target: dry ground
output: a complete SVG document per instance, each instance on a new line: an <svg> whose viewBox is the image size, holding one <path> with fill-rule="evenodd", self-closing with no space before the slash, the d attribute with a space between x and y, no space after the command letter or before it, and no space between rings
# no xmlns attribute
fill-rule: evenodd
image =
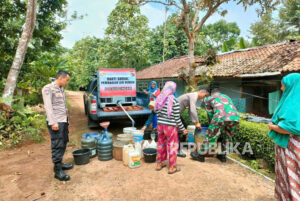
<svg viewBox="0 0 300 201"><path fill-rule="evenodd" d="M67 173L71 175L71 180L67 182L61 182L53 178L53 166L51 161L49 136L44 144L28 144L12 150L0 152L0 201L10 201L33 200L40 197L43 192L44 196L37 200L47 200L51 201L60 200L71 201L118 200L122 201L127 200L164 200L181 201L186 200L209 201L269 201L273 200L273 183L229 161L225 164L221 164L216 158L208 158L205 163L200 163L192 160L188 157L183 159L178 158L178 166L181 167L181 172L171 175L167 175L167 169L158 172L154 170L156 164L148 164L142 163L141 167L134 169L130 169L124 166L121 162L114 160L103 162L94 157L89 164L81 166L76 166ZM87 121L83 111L83 103L81 93L75 92L69 92L68 97L71 105L70 114L70 139L78 143L74 146L69 146L65 158L65 162L73 162L71 152L80 146L80 138L83 133L90 131L87 127ZM129 121L119 121L112 124L108 129L115 134L120 133L123 127L129 126Z"/></svg>

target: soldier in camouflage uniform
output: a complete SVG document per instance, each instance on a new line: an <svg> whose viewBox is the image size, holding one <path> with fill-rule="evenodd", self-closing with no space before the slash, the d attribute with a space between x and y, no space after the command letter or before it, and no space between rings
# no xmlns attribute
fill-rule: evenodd
<svg viewBox="0 0 300 201"><path fill-rule="evenodd" d="M207 153L210 148L215 147L216 141L222 142L222 151L226 150L231 150L232 138L234 135L236 130L239 123L239 114L232 101L229 97L221 93L217 90L213 90L212 94L204 100L206 110L208 115L209 127L202 146L201 150L202 154L193 154L192 156L194 159L197 158L204 163L204 153ZM217 152L217 156L222 162L226 162L226 152L218 153Z"/></svg>

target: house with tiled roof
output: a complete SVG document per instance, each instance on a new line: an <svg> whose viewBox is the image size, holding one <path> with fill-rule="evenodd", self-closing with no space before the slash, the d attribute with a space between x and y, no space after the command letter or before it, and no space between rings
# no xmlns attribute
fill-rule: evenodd
<svg viewBox="0 0 300 201"><path fill-rule="evenodd" d="M282 77L287 74L295 72L300 72L300 39L287 42L256 47L219 54L217 56L217 64L212 67L211 71L214 78L214 84L219 87L222 93L229 95L235 102L238 106L241 112L248 112L264 116L269 116L272 112L272 108L277 105L272 103L277 101ZM157 81L161 89L164 82L170 80L175 81L178 87L177 92L180 95L184 93L186 83L179 78L182 73L187 73L188 67L188 56L180 56L149 67L141 71L137 72L137 77L138 91L147 88L149 82L153 80ZM200 76L207 71L207 66L203 65L204 58L195 56L197 66L195 72L196 76Z"/></svg>

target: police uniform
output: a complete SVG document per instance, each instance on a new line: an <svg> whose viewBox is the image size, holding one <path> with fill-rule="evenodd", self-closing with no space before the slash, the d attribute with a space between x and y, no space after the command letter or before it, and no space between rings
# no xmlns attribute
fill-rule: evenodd
<svg viewBox="0 0 300 201"><path fill-rule="evenodd" d="M51 139L52 158L53 164L61 163L64 154L66 150L66 145L69 140L68 135L69 131L68 130L68 119L65 95L63 88L58 86L53 82L45 86L42 90L42 94L47 117L47 124ZM52 125L58 124L59 130L56 131L52 130Z"/></svg>

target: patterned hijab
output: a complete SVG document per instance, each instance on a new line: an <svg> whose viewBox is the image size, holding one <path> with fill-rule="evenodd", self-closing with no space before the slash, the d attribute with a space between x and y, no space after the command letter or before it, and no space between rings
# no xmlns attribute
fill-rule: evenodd
<svg viewBox="0 0 300 201"><path fill-rule="evenodd" d="M176 83L171 81L167 81L169 82L166 82L160 95L157 97L155 105L155 110L162 110L164 105L167 104L168 108L167 109L167 113L168 117L170 117L172 113L173 105L173 101L175 97L174 94L176 90Z"/></svg>

